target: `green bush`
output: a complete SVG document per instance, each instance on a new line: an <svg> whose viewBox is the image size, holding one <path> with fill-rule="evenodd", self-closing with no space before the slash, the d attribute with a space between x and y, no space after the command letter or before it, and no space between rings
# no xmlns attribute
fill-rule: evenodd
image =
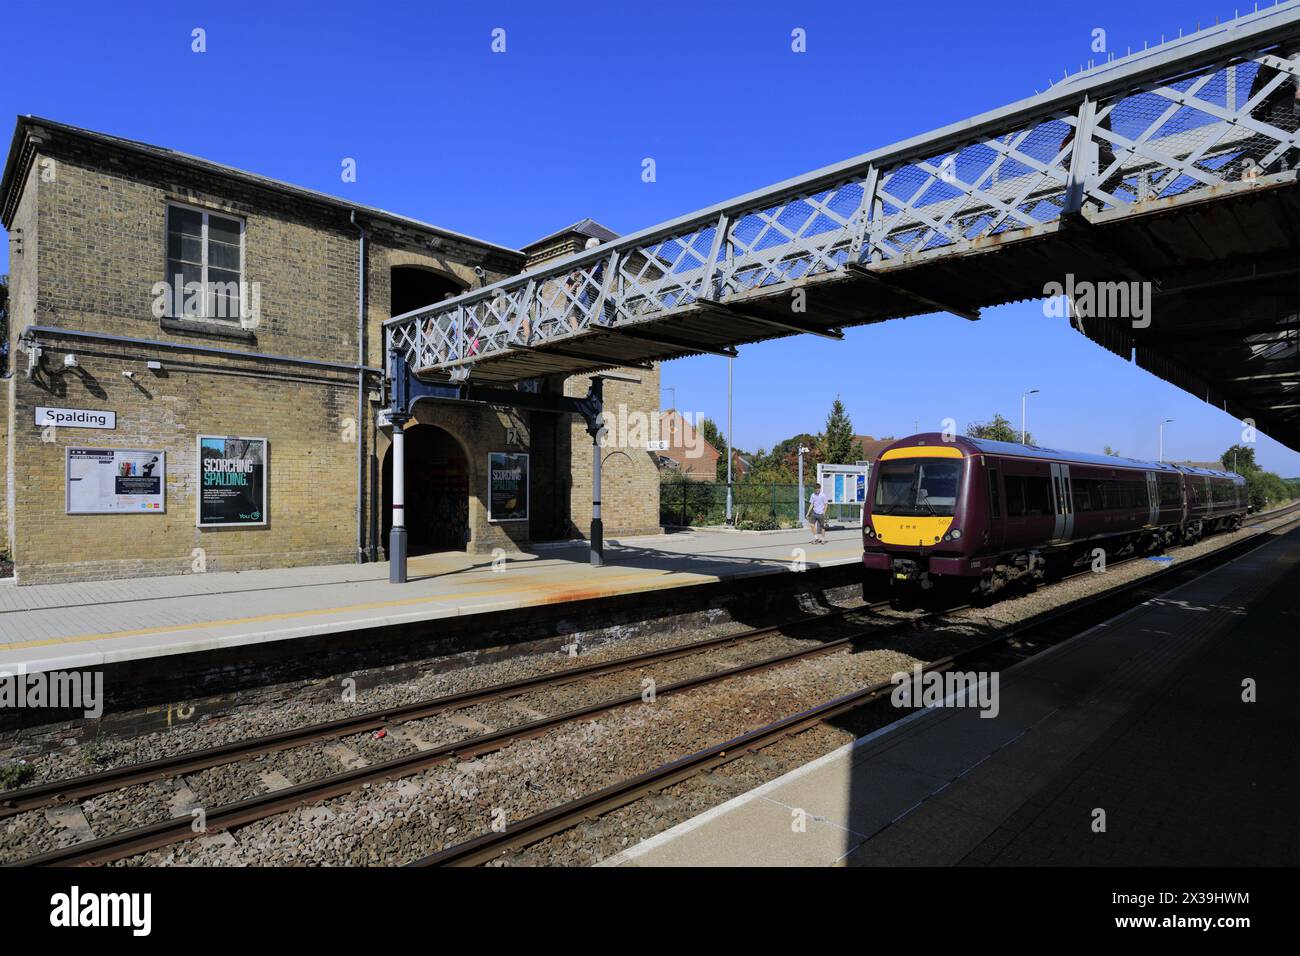
<svg viewBox="0 0 1300 956"><path fill-rule="evenodd" d="M35 772L33 766L23 761L13 761L0 768L0 790L9 790L18 788L31 779Z"/></svg>

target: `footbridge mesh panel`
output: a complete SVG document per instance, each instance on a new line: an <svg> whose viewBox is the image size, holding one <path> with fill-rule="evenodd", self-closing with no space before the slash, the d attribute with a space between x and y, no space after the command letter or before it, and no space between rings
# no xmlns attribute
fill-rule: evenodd
<svg viewBox="0 0 1300 956"><path fill-rule="evenodd" d="M1296 167L1300 151L1300 5L1291 3L1242 18L1191 39L1126 58L1078 75L1035 99L619 240L558 262L388 321L387 339L417 370L450 372L520 349L558 343L602 329L634 329L671 315L704 298L715 301L787 292L797 282L842 271L848 263L869 266L947 256L976 242L1045 226L1078 209L1107 210L1166 200Z"/></svg>

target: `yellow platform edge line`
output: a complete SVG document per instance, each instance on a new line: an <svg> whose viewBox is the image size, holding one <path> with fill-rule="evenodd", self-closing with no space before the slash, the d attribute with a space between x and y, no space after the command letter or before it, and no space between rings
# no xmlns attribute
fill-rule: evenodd
<svg viewBox="0 0 1300 956"><path fill-rule="evenodd" d="M471 598L500 595L501 588L453 594L425 596L364 603L337 607L273 613L228 619L68 636L0 644L0 652L121 638L208 629L252 623L276 621L386 608L415 606ZM663 582L654 587L642 588L649 591L682 586L687 583L704 583L721 580L718 576L692 572L656 570L652 572L643 571L613 576L602 582L600 588L585 589L588 597L600 598L625 594L634 589L612 586L614 582L645 578L647 574L664 578L671 575L688 576L695 581ZM543 592L549 590L565 590L579 586L579 582L568 584L543 582L514 588L515 593ZM818 556L823 559L855 556L859 551L849 553ZM776 563L785 563L784 559L771 559Z"/></svg>

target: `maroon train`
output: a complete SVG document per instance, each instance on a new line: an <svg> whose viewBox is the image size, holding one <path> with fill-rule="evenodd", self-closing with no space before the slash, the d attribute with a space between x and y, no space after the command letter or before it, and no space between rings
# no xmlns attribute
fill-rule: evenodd
<svg viewBox="0 0 1300 956"><path fill-rule="evenodd" d="M949 578L990 595L1013 581L1033 582L1094 560L1096 549L1102 549L1108 560L1197 540L1207 533L1239 527L1248 510L1245 480L1234 473L1047 449L1011 443L927 433L900 440L884 451L872 469L863 519L864 569L889 574L895 584L928 587Z"/></svg>

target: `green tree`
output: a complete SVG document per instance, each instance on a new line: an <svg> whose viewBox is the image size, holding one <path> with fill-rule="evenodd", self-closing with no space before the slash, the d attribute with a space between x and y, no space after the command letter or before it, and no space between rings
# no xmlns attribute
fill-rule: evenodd
<svg viewBox="0 0 1300 956"><path fill-rule="evenodd" d="M725 436L717 425L711 418L705 417L700 420L698 430L701 435L718 453L715 477L717 481L725 483L727 478L727 446Z"/></svg>
<svg viewBox="0 0 1300 956"><path fill-rule="evenodd" d="M1009 420L999 414L996 414L990 422L976 422L968 424L966 435L973 438L1017 443L1021 443L1021 437L1020 433ZM1034 445L1032 434L1026 434L1024 443L1028 445Z"/></svg>
<svg viewBox="0 0 1300 956"><path fill-rule="evenodd" d="M1247 477L1252 473L1260 470L1255 458L1255 449L1250 446L1236 443L1224 452L1220 460L1225 470L1232 471Z"/></svg>
<svg viewBox="0 0 1300 956"><path fill-rule="evenodd" d="M861 443L856 439L851 421L838 395L826 420L825 430L819 438L821 461L832 464L852 464L862 457Z"/></svg>
<svg viewBox="0 0 1300 956"><path fill-rule="evenodd" d="M785 439L776 444L764 458L764 465L793 475L797 474L798 462L798 449L802 445L808 448L809 452L804 455L805 472L814 471L820 455L820 442L817 436L805 433Z"/></svg>
<svg viewBox="0 0 1300 956"><path fill-rule="evenodd" d="M1117 457L1121 457L1121 452L1112 448L1109 444L1105 444L1103 451L1103 454L1107 456Z"/></svg>
<svg viewBox="0 0 1300 956"><path fill-rule="evenodd" d="M1223 468L1241 475L1245 478L1248 498L1253 508L1258 511L1297 497L1297 488L1276 474L1262 469L1256 460L1254 447L1243 444L1235 444L1227 449L1220 458Z"/></svg>

